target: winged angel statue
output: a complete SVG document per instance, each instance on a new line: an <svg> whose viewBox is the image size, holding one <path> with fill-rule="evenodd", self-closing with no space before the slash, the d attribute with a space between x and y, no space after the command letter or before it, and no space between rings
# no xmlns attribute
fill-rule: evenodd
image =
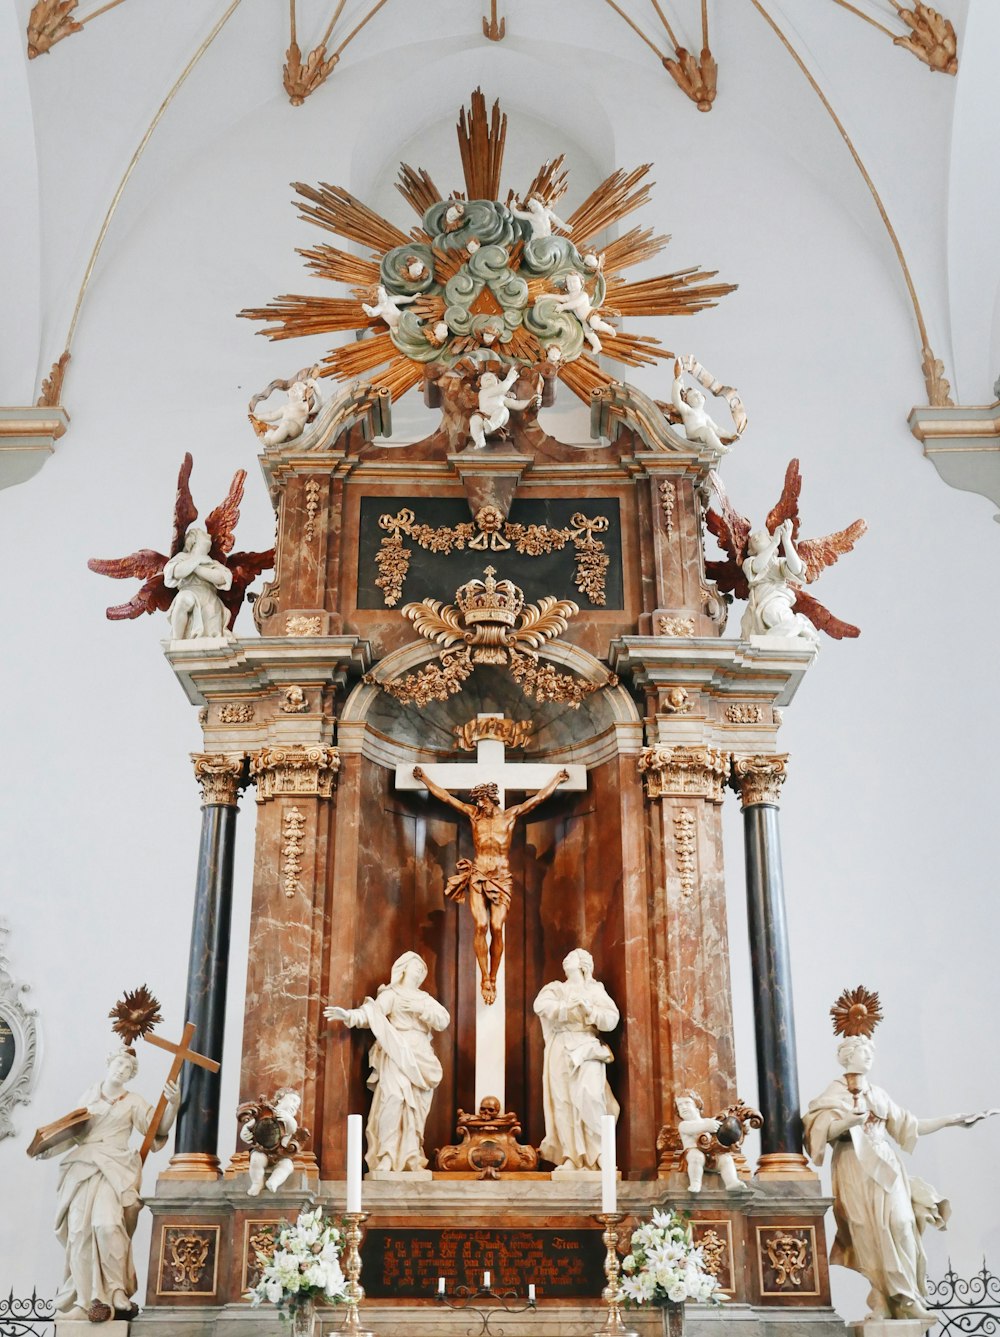
<svg viewBox="0 0 1000 1337"><path fill-rule="evenodd" d="M815 644L820 630L835 639L859 637L860 628L836 618L828 609L800 587L816 580L822 571L851 549L868 528L862 518L840 531L817 540L800 540L798 507L802 482L797 459L791 460L787 468L782 493L761 530L752 531L750 521L735 510L717 473L709 475L720 502L720 512L708 509L705 523L727 555L725 560L706 561L706 571L721 592L748 601L741 623L741 637L746 639L753 635L796 637Z"/></svg>
<svg viewBox="0 0 1000 1337"><path fill-rule="evenodd" d="M144 613L168 612L174 640L218 637L231 630L248 586L261 572L274 566L274 552L232 552L246 475L245 469L236 471L225 500L207 516L204 529L192 527L199 515L188 486L194 460L187 452L179 472L169 556L146 548L119 559L89 559L88 568L117 579L136 578L145 582L128 602L106 609L109 620L135 619Z"/></svg>

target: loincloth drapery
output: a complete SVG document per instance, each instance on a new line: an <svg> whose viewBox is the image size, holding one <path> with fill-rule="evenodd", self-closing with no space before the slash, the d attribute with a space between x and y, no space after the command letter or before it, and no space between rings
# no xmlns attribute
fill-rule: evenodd
<svg viewBox="0 0 1000 1337"><path fill-rule="evenodd" d="M476 867L474 860L462 859L457 862L458 872L447 880L444 895L459 904L465 902L467 893L480 894L484 899L492 904L502 906L506 911L510 907L512 896L512 879L510 875L492 876L484 873Z"/></svg>

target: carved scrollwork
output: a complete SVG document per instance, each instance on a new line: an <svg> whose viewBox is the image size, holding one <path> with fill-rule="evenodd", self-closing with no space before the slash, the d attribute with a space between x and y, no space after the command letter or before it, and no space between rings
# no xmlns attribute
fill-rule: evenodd
<svg viewBox="0 0 1000 1337"><path fill-rule="evenodd" d="M638 765L645 782L648 798L655 799L670 796L698 796L715 803L722 803L724 786L729 775L730 760L728 754L706 746L683 746L675 747L659 744L645 749L640 755Z"/></svg>
<svg viewBox="0 0 1000 1337"><path fill-rule="evenodd" d="M11 1113L15 1105L29 1103L35 1080L40 1044L36 1020L37 1010L26 1006L23 997L31 987L24 983L18 984L10 970L5 940L9 933L7 925L0 920L0 1140L17 1132Z"/></svg>
<svg viewBox="0 0 1000 1337"><path fill-rule="evenodd" d="M257 787L257 802L264 802L280 794L330 798L340 766L340 754L334 747L298 747L266 748L252 754L250 760L250 777Z"/></svg>
<svg viewBox="0 0 1000 1337"><path fill-rule="evenodd" d="M733 783L740 794L743 807L763 804L778 805L781 787L786 779L788 756L780 755L736 756L733 761Z"/></svg>
<svg viewBox="0 0 1000 1337"><path fill-rule="evenodd" d="M216 805L235 807L238 802L240 788L244 782L244 757L241 753L233 755L207 753L191 755L196 779L201 789L203 806Z"/></svg>

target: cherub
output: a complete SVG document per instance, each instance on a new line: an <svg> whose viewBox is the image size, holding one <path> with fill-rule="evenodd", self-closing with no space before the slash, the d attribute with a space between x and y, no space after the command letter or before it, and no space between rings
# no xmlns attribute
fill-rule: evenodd
<svg viewBox="0 0 1000 1337"><path fill-rule="evenodd" d="M262 1099L242 1105L237 1110L240 1140L250 1147L248 1173L249 1177L248 1196L258 1196L265 1185L265 1175L270 1168L265 1187L275 1194L294 1171L294 1155L310 1137L307 1129L298 1127L297 1118L301 1105L301 1095L290 1088L280 1088L270 1102Z"/></svg>
<svg viewBox="0 0 1000 1337"><path fill-rule="evenodd" d="M781 498L768 516L763 529L752 533L749 520L735 511L717 474L709 475L721 503L721 514L709 509L705 523L727 555L725 560L706 561L706 574L718 584L718 590L748 601L741 625L741 637L756 635L796 636L816 643L815 627L835 639L858 637L860 629L836 618L823 605L802 590L801 585L815 581L823 570L849 551L868 528L861 518L843 530L816 540L798 540L798 500L802 485L797 458L788 464Z"/></svg>
<svg viewBox="0 0 1000 1337"><path fill-rule="evenodd" d="M451 203L445 213L444 224L444 232L449 233L458 230L465 223L465 206L463 202L455 200Z"/></svg>
<svg viewBox="0 0 1000 1337"><path fill-rule="evenodd" d="M615 327L604 321L593 307L592 300L585 288L582 276L572 271L566 277L566 295L553 295L552 299L560 309L574 314L582 325L585 338L594 353L602 352L602 345L598 337L598 331L612 337L618 335Z"/></svg>
<svg viewBox="0 0 1000 1337"><path fill-rule="evenodd" d="M509 207L514 216L530 223L532 240L552 236L553 226L558 227L567 233L572 231L571 227L557 216L552 207L535 195L527 200L523 207L517 207L517 200L512 201Z"/></svg>
<svg viewBox="0 0 1000 1337"><path fill-rule="evenodd" d="M401 317L400 306L411 303L416 299L415 295L405 295L389 294L384 286L380 284L376 290L377 300L374 306L362 302L362 308L366 315L373 319L381 318L393 334L397 331Z"/></svg>
<svg viewBox="0 0 1000 1337"><path fill-rule="evenodd" d="M235 474L225 501L208 515L203 531L189 529L199 515L191 496L189 483L193 462L189 452L184 458L178 478L171 543L168 556L147 548L120 559L90 559L87 566L93 571L116 578L139 578L145 583L127 603L106 609L108 620L137 619L142 613L167 612L187 588L183 581L192 574L182 554L189 554L203 575L208 569L203 563L211 562L228 572L229 582L218 581L211 592L228 611L228 623L216 633L192 630L192 609L187 609L184 616L185 631L173 639L185 639L192 636L218 634L231 629L249 584L263 571L273 566L275 552L232 552L246 474L242 469Z"/></svg>
<svg viewBox="0 0 1000 1337"><path fill-rule="evenodd" d="M232 574L224 564L211 556L212 538L204 529L192 527L187 530L182 551L169 559L163 569L163 582L166 588L177 590L168 611L172 638L178 640L222 637L225 628L227 611L219 593L232 587Z"/></svg>
<svg viewBox="0 0 1000 1337"><path fill-rule="evenodd" d="M318 385L315 379L311 377L304 380L296 380L288 387L286 403L273 413L255 412L254 416L261 422L275 425L263 434L262 439L265 446L278 444L295 439L301 435L307 423L316 416L322 403Z"/></svg>
<svg viewBox="0 0 1000 1337"><path fill-rule="evenodd" d="M703 1117L703 1101L694 1091L686 1091L675 1098L675 1106L679 1119L677 1130L682 1144L690 1191L695 1194L701 1191L707 1156L701 1141L704 1137L713 1138L722 1128L722 1119ZM710 1167L717 1170L727 1191L732 1192L748 1192L749 1188L740 1180L733 1155L730 1151L716 1149L713 1156L714 1166Z"/></svg>
<svg viewBox="0 0 1000 1337"><path fill-rule="evenodd" d="M517 366L511 368L502 381L494 372L486 372L480 377L478 396L478 411L470 416L469 423L473 446L478 448L485 447L487 436L503 429L509 421L511 409L522 410L533 404L540 405L542 396L536 395L522 401L507 395L520 373Z"/></svg>
<svg viewBox="0 0 1000 1337"><path fill-rule="evenodd" d="M681 362L675 359L672 402L681 418L687 439L697 443L707 445L722 455L730 452L730 447L723 441L719 427L705 410L705 397L700 390L693 387L685 389L683 385Z"/></svg>

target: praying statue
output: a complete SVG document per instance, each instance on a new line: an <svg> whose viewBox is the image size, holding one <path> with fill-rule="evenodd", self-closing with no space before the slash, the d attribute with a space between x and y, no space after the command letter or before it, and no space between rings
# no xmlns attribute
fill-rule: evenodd
<svg viewBox="0 0 1000 1337"><path fill-rule="evenodd" d="M767 635L799 638L811 645L818 644L819 634L810 619L795 609L801 586L807 578L806 563L798 553L794 544L792 521L787 518L779 523L772 535L765 529L752 532L748 540L748 554L742 565L748 588L748 603L741 620L741 637L748 640L751 635Z"/></svg>
<svg viewBox="0 0 1000 1337"><path fill-rule="evenodd" d="M822 1165L828 1144L833 1146L832 1173L836 1234L829 1261L862 1273L870 1283L868 1319L913 1319L930 1326L937 1316L929 1310L926 1286L926 1262L921 1236L928 1223L944 1230L951 1206L921 1179L909 1178L896 1148L911 1153L920 1137L950 1126L969 1126L996 1111L921 1119L895 1104L884 1090L871 1084L868 1077L876 1049L871 1034L881 1017L877 995L861 989L842 995L833 1009L836 1033L844 1035L836 1054L844 1073L810 1104L804 1116L805 1148L816 1165Z"/></svg>
<svg viewBox="0 0 1000 1337"><path fill-rule="evenodd" d="M472 830L474 856L472 860L460 859L455 873L445 884L445 897L458 903L468 902L474 922L474 949L480 972L482 998L490 1006L496 1001L496 982L504 947L504 925L512 898L513 884L509 860L512 838L517 820L542 804L570 774L563 768L544 786L522 803L505 809L500 807L498 786L493 782L476 785L470 792L471 803L465 803L431 780L421 766L415 766L412 775L426 786L432 795L469 818Z"/></svg>
<svg viewBox="0 0 1000 1337"><path fill-rule="evenodd" d="M65 1250L65 1275L54 1301L59 1319L98 1322L135 1317L139 1310L132 1300L138 1285L133 1262L132 1241L142 1204L140 1195L142 1168L139 1152L130 1145L131 1132L148 1133L155 1108L125 1086L137 1073L138 1065L134 1050L123 1046L109 1055L106 1076L82 1095L70 1136L33 1153L39 1160L66 1153L60 1166L55 1233ZM176 1083L165 1084L166 1108L152 1143L154 1151L163 1148L180 1102Z"/></svg>
<svg viewBox="0 0 1000 1337"><path fill-rule="evenodd" d="M177 590L168 610L172 639L179 640L223 637L228 623L229 613L218 594L218 590L229 590L233 583L233 574L227 566L211 557L212 537L204 530L192 527L187 530L182 550L167 561L163 569L163 584L169 589Z"/></svg>
<svg viewBox="0 0 1000 1337"><path fill-rule="evenodd" d="M545 1136L539 1148L541 1156L566 1170L598 1170L600 1166L603 1115L619 1115L619 1106L607 1081L607 1065L614 1061L611 1049L599 1037L599 1033L613 1030L619 1022L619 1010L602 984L594 979L592 954L581 948L570 952L562 962L565 979L545 985L532 1005L541 1022L545 1044L543 1072L543 1100Z"/></svg>
<svg viewBox="0 0 1000 1337"><path fill-rule="evenodd" d="M442 1067L432 1045L431 1034L445 1029L450 1023L450 1014L436 999L420 988L427 975L427 965L417 953L408 950L393 963L390 982L379 986L375 999L367 996L358 1008L325 1007L326 1019L370 1030L374 1040L369 1052L371 1071L367 1083L374 1093L366 1129L367 1141L366 1162L370 1172L409 1172L426 1170L427 1162L423 1146L424 1130L433 1095L442 1078Z"/></svg>

